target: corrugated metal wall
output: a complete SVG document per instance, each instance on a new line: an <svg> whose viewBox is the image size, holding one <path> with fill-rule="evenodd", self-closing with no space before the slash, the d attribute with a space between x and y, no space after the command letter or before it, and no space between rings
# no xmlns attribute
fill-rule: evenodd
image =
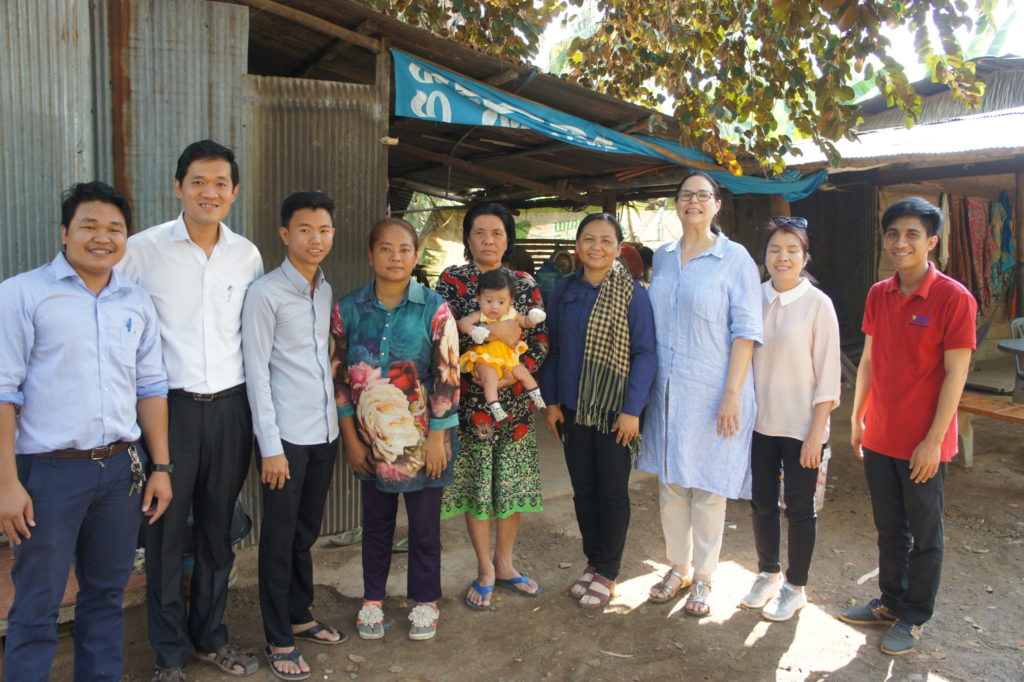
<svg viewBox="0 0 1024 682"><path fill-rule="evenodd" d="M0 173L0 280L51 261L59 246L60 192L75 181L93 179L95 168L95 146L92 123L93 87L90 5L84 0L4 0L0 5L0 120L0 149L4 150Z"/></svg>
<svg viewBox="0 0 1024 682"><path fill-rule="evenodd" d="M113 175L120 189L132 199L139 229L170 220L181 210L172 183L177 158L186 144L209 137L233 149L243 169L249 162L244 153L244 80L247 71L249 8L204 0L106 0L104 4L109 51L110 77L110 114L109 133L113 154ZM235 229L248 235L242 201L235 203L227 223Z"/></svg>
<svg viewBox="0 0 1024 682"><path fill-rule="evenodd" d="M316 188L332 196L337 204L335 245L322 266L336 295L344 294L369 280L365 241L370 225L385 214L387 153L378 140L386 134L389 102L387 77L381 79L381 87L334 82L246 76L246 93L250 111L247 127L249 142L243 184L252 238L259 247L269 270L278 265L285 255L278 233L280 202L293 191ZM361 523L358 483L345 466L339 453L321 529L322 534L336 533ZM260 491L254 467L242 495L243 504L255 520L259 518ZM259 536L255 531L245 543L252 544Z"/></svg>

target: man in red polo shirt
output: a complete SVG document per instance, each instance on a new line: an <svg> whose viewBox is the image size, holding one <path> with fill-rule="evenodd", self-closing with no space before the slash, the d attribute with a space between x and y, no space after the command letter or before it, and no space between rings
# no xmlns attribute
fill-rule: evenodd
<svg viewBox="0 0 1024 682"><path fill-rule="evenodd" d="M868 293L863 324L865 345L858 371L853 409L851 442L855 452L863 459L878 537L880 598L844 610L838 617L851 624L891 626L881 641L881 652L896 656L915 650L923 624L931 618L939 585L944 547L942 518L946 464L957 452L956 410L967 377L971 352L975 345L976 300L963 285L940 272L927 256L937 245L942 216L940 209L920 198L910 198L891 204L882 217L885 249L897 271L890 279L876 283Z"/></svg>

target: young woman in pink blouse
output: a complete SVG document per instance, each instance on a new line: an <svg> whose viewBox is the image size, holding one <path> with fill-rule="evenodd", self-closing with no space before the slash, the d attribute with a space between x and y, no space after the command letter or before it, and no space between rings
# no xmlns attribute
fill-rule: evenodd
<svg viewBox="0 0 1024 682"><path fill-rule="evenodd" d="M780 622L791 618L807 601L805 590L816 533L814 497L823 448L828 446L829 414L839 403L841 378L839 328L832 302L813 282L804 270L810 259L806 220L798 217L776 217L769 223L764 258L770 280L763 283L764 342L754 351L753 360L757 413L751 449L753 523L759 574L741 605L762 610L763 617ZM784 497L788 527L788 566L783 579L780 560L780 473L784 475Z"/></svg>

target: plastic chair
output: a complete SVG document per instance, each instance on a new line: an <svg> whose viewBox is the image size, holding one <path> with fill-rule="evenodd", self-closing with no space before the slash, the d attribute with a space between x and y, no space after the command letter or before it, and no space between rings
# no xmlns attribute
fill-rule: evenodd
<svg viewBox="0 0 1024 682"><path fill-rule="evenodd" d="M1013 400L1016 404L1022 402L1022 396L1024 396L1024 357L1015 354L1016 374L1014 389ZM1024 317L1013 318L1010 324L1011 338L1024 338Z"/></svg>

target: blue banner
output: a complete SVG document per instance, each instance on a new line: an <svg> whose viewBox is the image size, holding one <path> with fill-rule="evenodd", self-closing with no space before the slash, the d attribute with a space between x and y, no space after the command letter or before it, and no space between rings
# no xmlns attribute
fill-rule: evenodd
<svg viewBox="0 0 1024 682"><path fill-rule="evenodd" d="M642 143L637 139L614 130L508 93L418 59L392 48L395 74L395 115L458 124L527 129L566 143L602 152L639 155L678 164L676 160ZM788 202L806 197L827 178L827 172L823 170L809 176L792 171L770 179L747 176L735 176L726 171L710 171L709 175L733 193L781 194ZM714 161L698 151L674 142L642 135L644 141L688 159L710 163Z"/></svg>

